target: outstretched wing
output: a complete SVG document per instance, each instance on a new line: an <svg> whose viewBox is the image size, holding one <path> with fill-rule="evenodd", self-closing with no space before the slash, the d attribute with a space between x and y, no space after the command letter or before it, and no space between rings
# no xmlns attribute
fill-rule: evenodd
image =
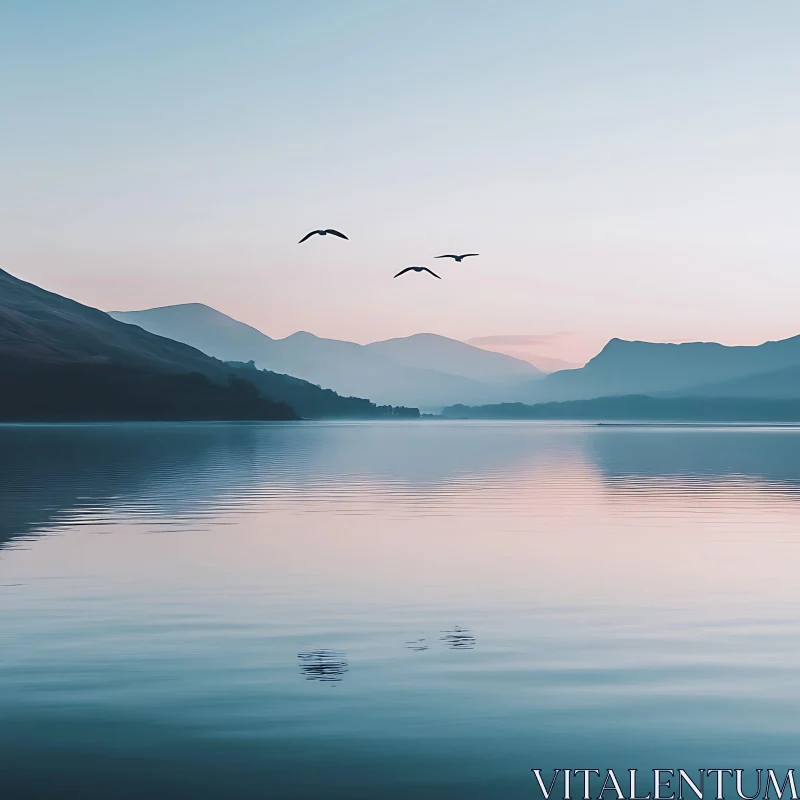
<svg viewBox="0 0 800 800"><path fill-rule="evenodd" d="M413 269L413 267L406 267L395 275L394 276L395 278L400 276L405 273Z"/></svg>
<svg viewBox="0 0 800 800"><path fill-rule="evenodd" d="M297 243L302 243L308 239L312 236L318 233L318 231L312 231L308 233Z"/></svg>
<svg viewBox="0 0 800 800"><path fill-rule="evenodd" d="M480 254L476 253L468 253L460 256L462 258L464 258L473 256L477 256Z"/></svg>
<svg viewBox="0 0 800 800"><path fill-rule="evenodd" d="M459 257L458 256L454 254L443 254L445 255L441 255L434 257L437 258L451 258L455 259Z"/></svg>
<svg viewBox="0 0 800 800"><path fill-rule="evenodd" d="M347 240L348 238L347 236L340 232L336 230L332 229L326 229L326 233L334 235Z"/></svg>
<svg viewBox="0 0 800 800"><path fill-rule="evenodd" d="M435 277L441 279L439 275L438 275L428 268L427 267L423 267L424 270L428 272Z"/></svg>

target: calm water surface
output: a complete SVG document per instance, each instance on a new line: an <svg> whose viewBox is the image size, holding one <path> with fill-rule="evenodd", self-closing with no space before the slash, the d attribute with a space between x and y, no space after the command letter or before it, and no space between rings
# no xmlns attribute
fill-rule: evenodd
<svg viewBox="0 0 800 800"><path fill-rule="evenodd" d="M625 427L499 423L395 423L373 424L0 426L0 798L532 798L540 796L530 768L800 767L800 429Z"/></svg>

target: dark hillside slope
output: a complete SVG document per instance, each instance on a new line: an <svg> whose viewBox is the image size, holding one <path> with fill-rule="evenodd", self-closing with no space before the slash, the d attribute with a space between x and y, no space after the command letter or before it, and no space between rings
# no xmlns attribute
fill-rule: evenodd
<svg viewBox="0 0 800 800"><path fill-rule="evenodd" d="M345 398L307 382L274 373L240 369L210 357L188 345L147 332L140 327L116 321L107 314L27 283L0 269L0 419L244 419L293 419L289 396L298 415L313 417L371 417L387 415L365 399Z"/></svg>
<svg viewBox="0 0 800 800"><path fill-rule="evenodd" d="M167 373L122 365L82 362L27 362L21 359L0 358L0 421L11 422L163 421L194 420L294 420L298 417L289 405L264 398L252 383L233 377L228 384L216 383L201 373Z"/></svg>
<svg viewBox="0 0 800 800"><path fill-rule="evenodd" d="M31 361L60 362L112 363L168 372L199 372L222 375L226 372L222 362L215 363L195 348L151 334L137 327L120 323L102 312L13 277L0 269L0 356Z"/></svg>
<svg viewBox="0 0 800 800"><path fill-rule="evenodd" d="M245 363L241 362L228 362L228 366L235 369L237 375L253 383L267 397L279 396L304 417L313 418L412 418L420 416L419 409L405 406L377 405L366 399L355 397L343 397L329 389L325 389L298 378L269 371L257 369L253 361Z"/></svg>

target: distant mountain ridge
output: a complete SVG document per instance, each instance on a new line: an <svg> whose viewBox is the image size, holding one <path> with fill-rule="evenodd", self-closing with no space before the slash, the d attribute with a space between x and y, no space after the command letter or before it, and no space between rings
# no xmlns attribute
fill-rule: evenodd
<svg viewBox="0 0 800 800"><path fill-rule="evenodd" d="M625 395L777 397L800 396L800 376L779 372L800 365L800 336L753 346L728 346L712 342L658 343L613 339L582 368L562 370L545 376L527 361L432 334L420 334L363 345L318 337L303 331L276 340L205 305L189 304L132 312L113 312L114 318L139 324L149 330L192 345L223 360L253 361L260 367L291 374L347 394L368 396L374 401L436 408L455 404L482 405L509 402L533 403L576 400Z"/></svg>
<svg viewBox="0 0 800 800"><path fill-rule="evenodd" d="M196 343L191 345L202 352L224 361L242 360L242 347L263 347L264 340L273 341L269 336L246 324L237 321L209 306L199 303L189 303L175 306L167 306L132 312L109 312L109 316L121 322L136 325L151 333L184 343L189 339ZM180 309L180 313L174 313L174 309Z"/></svg>
<svg viewBox="0 0 800 800"><path fill-rule="evenodd" d="M714 394L726 394L723 383L751 377L748 389L736 389L732 383L729 391L742 397L742 390L749 396L760 396L760 390L753 384L756 375L800 365L800 335L788 339L751 346L728 346L716 343L698 342L676 344L621 340L616 338L609 341L602 351L581 368L553 373L540 382L528 384L528 391L518 399L528 402L577 400L598 397L639 394L703 395L715 385ZM786 393L788 384L784 383L781 391Z"/></svg>
<svg viewBox="0 0 800 800"><path fill-rule="evenodd" d="M487 350L456 340L430 333L418 333L410 336L379 341L364 346L366 350L377 353L414 368L445 372L481 382L509 383L535 376L539 378L543 376L542 372L528 362L500 353Z"/></svg>
<svg viewBox="0 0 800 800"><path fill-rule="evenodd" d="M302 330L283 339L275 339L208 306L193 303L128 312L110 312L114 318L191 345L210 355L226 361L253 361L261 368L291 374L346 395L366 396L375 402L433 407L466 400L470 402L490 402L505 399L510 387L540 379L543 374L530 363L433 334L422 334L363 345L351 342L321 338Z"/></svg>

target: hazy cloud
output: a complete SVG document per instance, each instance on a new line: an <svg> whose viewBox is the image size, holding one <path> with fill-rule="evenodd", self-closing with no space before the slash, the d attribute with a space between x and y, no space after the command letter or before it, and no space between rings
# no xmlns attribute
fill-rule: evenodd
<svg viewBox="0 0 800 800"><path fill-rule="evenodd" d="M536 346L550 344L558 339L570 335L566 331L557 333L540 335L502 335L475 337L468 340L468 344L479 346L484 345L513 347Z"/></svg>

